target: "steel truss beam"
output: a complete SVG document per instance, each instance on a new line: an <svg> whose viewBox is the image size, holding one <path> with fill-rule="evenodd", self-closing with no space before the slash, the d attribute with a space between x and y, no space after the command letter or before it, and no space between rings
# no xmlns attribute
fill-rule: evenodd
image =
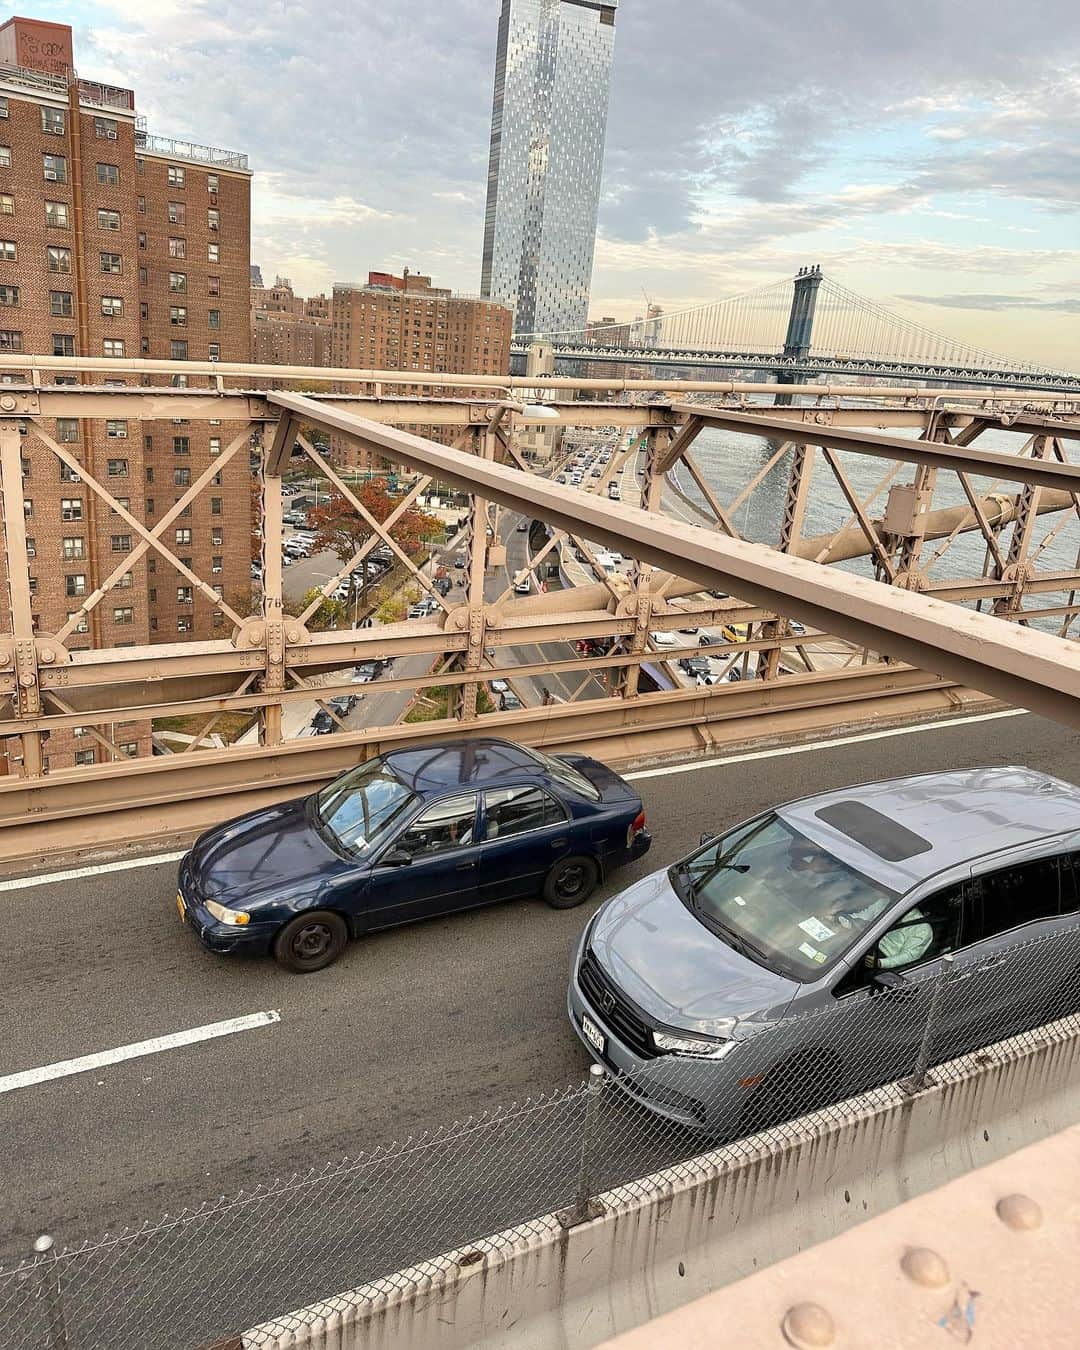
<svg viewBox="0 0 1080 1350"><path fill-rule="evenodd" d="M695 525L682 525L676 535L669 519L622 503L610 503L587 493L442 447L419 436L375 424L353 414L327 409L304 395L273 391L267 397L286 414L375 448L389 458L418 467L440 479L514 510L529 513L569 533L581 533L617 549L628 546L639 560L698 582L704 588L719 586L776 613L790 617L1073 726L1080 726L1080 644L1029 630L1021 650L1013 624L775 552L767 547L721 536ZM932 461L940 467L971 469L993 461L996 471L1046 486L1080 486L1080 468L967 451L926 442L902 442L885 448L909 461L922 462L922 456L946 456ZM841 449L860 440L853 432L798 427L777 418L775 430L819 444L823 434ZM735 415L734 429L755 431L772 420ZM877 436L861 452L881 455L883 437ZM703 415L694 405L675 409L688 415ZM725 416L715 410L704 410L712 418Z"/></svg>

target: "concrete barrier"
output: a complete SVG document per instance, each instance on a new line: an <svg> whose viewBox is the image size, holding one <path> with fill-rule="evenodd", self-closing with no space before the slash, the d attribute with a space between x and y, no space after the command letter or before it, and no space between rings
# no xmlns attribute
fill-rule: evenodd
<svg viewBox="0 0 1080 1350"><path fill-rule="evenodd" d="M243 1346L321 1350L449 1350L477 1345L509 1350L588 1347L836 1234L864 1220L1080 1120L1080 1019L1074 1016L939 1067L916 1095L892 1084L792 1123L780 1130L743 1141L602 1194L603 1215L568 1232L550 1215L248 1331Z"/></svg>

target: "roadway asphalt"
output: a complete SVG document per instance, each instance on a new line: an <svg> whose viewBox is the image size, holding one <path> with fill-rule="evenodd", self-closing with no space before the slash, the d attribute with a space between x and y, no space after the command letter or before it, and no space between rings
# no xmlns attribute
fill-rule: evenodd
<svg viewBox="0 0 1080 1350"><path fill-rule="evenodd" d="M933 729L638 779L654 838L652 854L619 875L584 909L557 913L538 902L521 902L417 925L355 943L335 967L310 977L289 976L269 961L228 961L205 953L175 915L175 862L0 891L6 946L0 1076L247 1014L278 1009L276 1025L0 1093L3 1210L0 1216L0 1264L25 1252L43 1229L70 1243L270 1179L576 1082L588 1062L564 1014L568 954L599 899L692 847L703 830L722 828L780 799L891 774L969 765L1022 762L1080 782L1080 736L1027 714Z"/></svg>

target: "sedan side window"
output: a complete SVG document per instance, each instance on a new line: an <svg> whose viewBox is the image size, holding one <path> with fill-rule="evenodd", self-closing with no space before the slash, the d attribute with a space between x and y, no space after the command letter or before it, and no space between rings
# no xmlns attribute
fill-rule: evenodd
<svg viewBox="0 0 1080 1350"><path fill-rule="evenodd" d="M485 841L512 836L553 825L566 823L566 812L548 793L537 787L521 786L489 791L485 795Z"/></svg>
<svg viewBox="0 0 1080 1350"><path fill-rule="evenodd" d="M981 936L985 939L1019 928L1027 924L1058 917L1062 910L1062 882L1068 880L1070 890L1073 884L1068 858L1047 857L983 875L979 880L983 898L983 930ZM1077 908L1073 899L1068 908Z"/></svg>
<svg viewBox="0 0 1080 1350"><path fill-rule="evenodd" d="M394 846L403 850L415 859L426 857L472 844L477 802L477 794L472 793L436 802L421 813L399 837Z"/></svg>

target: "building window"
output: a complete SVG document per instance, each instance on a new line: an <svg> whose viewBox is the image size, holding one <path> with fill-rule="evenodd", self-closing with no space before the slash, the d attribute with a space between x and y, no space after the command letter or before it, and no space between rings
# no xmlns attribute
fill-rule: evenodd
<svg viewBox="0 0 1080 1350"><path fill-rule="evenodd" d="M167 182L169 186L176 186L183 187L185 184L185 169L181 166L173 165L169 165L167 169Z"/></svg>
<svg viewBox="0 0 1080 1350"><path fill-rule="evenodd" d="M96 170L97 180L99 184L110 186L117 186L119 183L119 168L116 164L100 163L96 163Z"/></svg>
<svg viewBox="0 0 1080 1350"><path fill-rule="evenodd" d="M175 339L170 341L170 357L174 360L186 360L188 357L188 344L186 340L177 340Z"/></svg>
<svg viewBox="0 0 1080 1350"><path fill-rule="evenodd" d="M134 741L117 742L117 747L121 754L127 757L133 758L137 757L138 749L138 743Z"/></svg>
<svg viewBox="0 0 1080 1350"><path fill-rule="evenodd" d="M149 317L149 307L147 302L140 302L140 320L144 321L148 321Z"/></svg>
<svg viewBox="0 0 1080 1350"><path fill-rule="evenodd" d="M117 624L127 625L133 622L133 607L115 607L113 610L113 621Z"/></svg>
<svg viewBox="0 0 1080 1350"><path fill-rule="evenodd" d="M220 276L208 276L208 295L214 297L219 297L221 294Z"/></svg>
<svg viewBox="0 0 1080 1350"><path fill-rule="evenodd" d="M131 589L133 586L133 572L127 571L119 577L115 584L116 588L121 589Z"/></svg>
<svg viewBox="0 0 1080 1350"><path fill-rule="evenodd" d="M208 327L212 329L220 329L220 309L208 309Z"/></svg>
<svg viewBox="0 0 1080 1350"><path fill-rule="evenodd" d="M131 539L133 537L129 534L115 534L111 536L111 550L116 553L127 553L131 551Z"/></svg>
<svg viewBox="0 0 1080 1350"><path fill-rule="evenodd" d="M43 154L43 167L44 179L49 182L67 183L67 164L66 157L62 155ZM10 150L3 146L0 150L0 166L4 166L2 156L5 152L7 156L7 166L10 166Z"/></svg>
<svg viewBox="0 0 1080 1350"><path fill-rule="evenodd" d="M168 223L175 225L184 225L186 222L186 208L185 203L170 201L167 208L167 213Z"/></svg>
<svg viewBox="0 0 1080 1350"><path fill-rule="evenodd" d="M86 574L68 574L65 579L66 596L71 597L81 597L86 595Z"/></svg>
<svg viewBox="0 0 1080 1350"><path fill-rule="evenodd" d="M208 261L212 263L219 263L220 246L216 243L208 243Z"/></svg>
<svg viewBox="0 0 1080 1350"><path fill-rule="evenodd" d="M95 115L94 122L95 137L100 138L114 140L118 139L118 122L114 119Z"/></svg>
<svg viewBox="0 0 1080 1350"><path fill-rule="evenodd" d="M11 307L19 306L20 294L20 287L11 285L2 285L0 288L0 306Z"/></svg>
<svg viewBox="0 0 1080 1350"><path fill-rule="evenodd" d="M116 274L120 274L122 270L122 259L120 254L108 252L101 252L99 256L100 260L100 269L102 273Z"/></svg>
<svg viewBox="0 0 1080 1350"><path fill-rule="evenodd" d="M23 348L23 332L15 330L0 330L0 351L22 352Z"/></svg>
<svg viewBox="0 0 1080 1350"><path fill-rule="evenodd" d="M107 461L107 470L109 478L127 478L129 475L129 463L128 459L112 458Z"/></svg>
<svg viewBox="0 0 1080 1350"><path fill-rule="evenodd" d="M117 497L116 500L118 506L123 507L126 511L130 506L130 497ZM115 507L110 507L110 514L118 514L118 513Z"/></svg>
<svg viewBox="0 0 1080 1350"><path fill-rule="evenodd" d="M33 516L33 503L32 499L24 498L24 518L28 519Z"/></svg>
<svg viewBox="0 0 1080 1350"><path fill-rule="evenodd" d="M61 482L82 483L81 477L77 471L64 462L60 462L59 469L59 478Z"/></svg>
<svg viewBox="0 0 1080 1350"><path fill-rule="evenodd" d="M47 250L47 267L49 272L71 274L71 252L69 248L49 246ZM14 259L14 251L10 256Z"/></svg>
<svg viewBox="0 0 1080 1350"><path fill-rule="evenodd" d="M219 211L215 208L208 208L208 228L215 232L219 230L220 226L220 218Z"/></svg>
<svg viewBox="0 0 1080 1350"><path fill-rule="evenodd" d="M220 344L216 343L210 343L208 346L208 359L211 361L220 361Z"/></svg>
<svg viewBox="0 0 1080 1350"><path fill-rule="evenodd" d="M211 532L211 542L213 546L221 546L223 543L223 531L221 527L214 527Z"/></svg>
<svg viewBox="0 0 1080 1350"><path fill-rule="evenodd" d="M207 174L207 188L209 193L217 193L219 190L219 175L215 174Z"/></svg>
<svg viewBox="0 0 1080 1350"><path fill-rule="evenodd" d="M211 457L219 455L221 451L221 437L211 437L209 440L209 453Z"/></svg>
<svg viewBox="0 0 1080 1350"><path fill-rule="evenodd" d="M214 555L212 558L212 566L211 568L212 574L221 574L223 571L223 557L220 555Z"/></svg>
<svg viewBox="0 0 1080 1350"><path fill-rule="evenodd" d="M9 117L9 111L8 98L5 96L0 98L0 119L5 119Z"/></svg>
<svg viewBox="0 0 1080 1350"><path fill-rule="evenodd" d="M111 209L101 209L99 208L97 212L97 222L99 228L110 230L119 230L121 227L121 218L119 212Z"/></svg>
<svg viewBox="0 0 1080 1350"><path fill-rule="evenodd" d="M186 259L186 240L181 237L169 237L168 242L168 255L175 259Z"/></svg>
<svg viewBox="0 0 1080 1350"><path fill-rule="evenodd" d="M101 299L101 312L103 316L110 317L121 317L123 314L123 301L122 297L112 296L103 296Z"/></svg>
<svg viewBox="0 0 1080 1350"><path fill-rule="evenodd" d="M170 306L170 324L173 326L186 326L187 322L187 308L184 306Z"/></svg>
<svg viewBox="0 0 1080 1350"><path fill-rule="evenodd" d="M211 497L211 514L219 516L222 514L222 505L223 499L220 497Z"/></svg>
<svg viewBox="0 0 1080 1350"><path fill-rule="evenodd" d="M45 200L45 222L47 227L64 228L69 227L69 212L68 203Z"/></svg>
<svg viewBox="0 0 1080 1350"><path fill-rule="evenodd" d="M125 354L125 342L121 339L103 339L103 355L110 357L123 357Z"/></svg>
<svg viewBox="0 0 1080 1350"><path fill-rule="evenodd" d="M26 538L26 552L28 557L36 557L36 541L34 537L28 536Z"/></svg>
<svg viewBox="0 0 1080 1350"><path fill-rule="evenodd" d="M55 317L73 317L73 293L65 291L49 291L50 314Z"/></svg>
<svg viewBox="0 0 1080 1350"><path fill-rule="evenodd" d="M178 617L177 622L177 632L191 632L193 629L193 618L189 615L183 615Z"/></svg>
<svg viewBox="0 0 1080 1350"><path fill-rule="evenodd" d="M192 544L192 530L188 527L178 527L175 532L175 543L177 546L188 545Z"/></svg>
<svg viewBox="0 0 1080 1350"><path fill-rule="evenodd" d="M150 349L150 345L149 338L145 336L140 336L140 353L145 355L149 353Z"/></svg>
<svg viewBox="0 0 1080 1350"><path fill-rule="evenodd" d="M9 261L15 261L17 258L17 247L15 241L0 241L0 260Z"/></svg>
<svg viewBox="0 0 1080 1350"><path fill-rule="evenodd" d="M155 514L155 505L154 498L149 497L145 499L145 508L147 516L151 516Z"/></svg>
<svg viewBox="0 0 1080 1350"><path fill-rule="evenodd" d="M189 585L181 585L177 587L177 604L189 604L193 603L193 587Z"/></svg>
<svg viewBox="0 0 1080 1350"><path fill-rule="evenodd" d="M187 467L176 467L174 470L174 485L184 487L190 486L191 480L191 470Z"/></svg>
<svg viewBox="0 0 1080 1350"><path fill-rule="evenodd" d="M106 429L107 437L113 439L126 439L128 435L128 424L126 420L122 419L108 419L106 422Z"/></svg>
<svg viewBox="0 0 1080 1350"><path fill-rule="evenodd" d="M74 762L76 766L90 766L96 764L96 756L94 748L89 748L74 751Z"/></svg>
<svg viewBox="0 0 1080 1350"><path fill-rule="evenodd" d="M65 561L80 560L86 558L85 545L85 539L81 537L64 537L62 543L62 556Z"/></svg>
<svg viewBox="0 0 1080 1350"><path fill-rule="evenodd" d="M138 275L139 283L142 287L148 284L148 269L144 266L140 266L138 269Z"/></svg>
<svg viewBox="0 0 1080 1350"><path fill-rule="evenodd" d="M83 517L83 503L81 499L62 499L61 504L61 521L68 522L82 521Z"/></svg>
<svg viewBox="0 0 1080 1350"><path fill-rule="evenodd" d="M140 250L145 251L147 247L147 233L140 231L137 235L137 245Z"/></svg>
<svg viewBox="0 0 1080 1350"><path fill-rule="evenodd" d="M5 215L14 216L15 212L15 199L13 194L0 194L0 215Z"/></svg>
<svg viewBox="0 0 1080 1350"><path fill-rule="evenodd" d="M178 293L187 291L187 274L176 272L170 272L169 277L169 286L170 292Z"/></svg>
<svg viewBox="0 0 1080 1350"><path fill-rule="evenodd" d="M59 334L52 334L52 354L55 356L75 356L74 337L71 335Z"/></svg>
<svg viewBox="0 0 1080 1350"><path fill-rule="evenodd" d="M58 443L76 443L79 438L79 427L78 420L74 418L59 418L56 422L56 432Z"/></svg>
<svg viewBox="0 0 1080 1350"><path fill-rule="evenodd" d="M41 129L45 134L65 135L65 114L63 110L46 107L41 107Z"/></svg>

